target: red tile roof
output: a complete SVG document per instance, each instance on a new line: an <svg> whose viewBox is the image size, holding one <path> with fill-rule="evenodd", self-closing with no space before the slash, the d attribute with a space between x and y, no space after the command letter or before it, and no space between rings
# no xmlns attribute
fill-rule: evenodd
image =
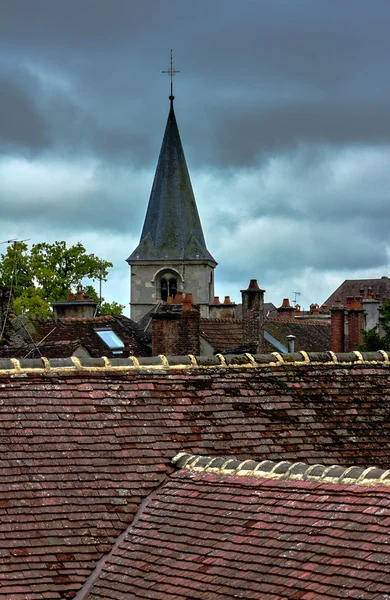
<svg viewBox="0 0 390 600"><path fill-rule="evenodd" d="M222 352L236 349L242 346L242 321L231 319L208 319L202 318L200 321L200 335L208 342L209 342L216 352Z"/></svg>
<svg viewBox="0 0 390 600"><path fill-rule="evenodd" d="M0 462L0 592L9 600L72 598L94 568L96 561L109 552L116 539L131 522L140 504L172 471L169 459L182 449L192 453L236 456L240 458L301 460L313 464L317 462L388 466L390 453L389 423L390 399L388 394L389 362L383 353L368 354L369 363L359 362L359 354L340 355L338 365L333 355L290 355L285 364L272 355L255 357L257 364L244 357L226 357L227 366L223 367L217 357L200 358L196 364L188 357L175 358L111 359L111 366L100 359L54 359L47 363L40 360L0 361Z"/></svg>
<svg viewBox="0 0 390 600"><path fill-rule="evenodd" d="M303 350L308 352L325 351L330 349L330 320L312 319L299 320L294 317L290 318L266 317L264 323L264 329L287 349L288 345L287 335L293 335L296 337L295 342L295 349L298 351ZM238 320L214 319L207 319L203 318L200 322L200 334L213 348L215 352L225 352L234 351L242 348L242 321ZM275 348L268 343L266 349L271 352L276 350Z"/></svg>
<svg viewBox="0 0 390 600"><path fill-rule="evenodd" d="M317 352L329 350L331 346L330 341L330 321L322 320L308 320L310 319L299 320L294 317L290 319L276 318L269 318L265 319L265 330L280 342L286 348L288 348L288 342L287 335L295 335L295 351ZM269 345L270 352L274 349Z"/></svg>
<svg viewBox="0 0 390 600"><path fill-rule="evenodd" d="M120 339L124 344L123 356L135 355L150 356L151 351L145 340L145 336L136 323L124 316L103 315L96 317L74 317L55 320L51 319L32 319L34 330L32 336L39 348L39 352L36 348L29 356L38 357L42 355L49 358L57 356L53 350L53 343L76 342L84 348L91 357L105 356L113 358L114 354L110 349L100 338L95 331L96 328L110 328ZM59 351L57 357L73 355L69 346L67 352L63 349ZM28 335L25 342L31 341Z"/></svg>
<svg viewBox="0 0 390 600"><path fill-rule="evenodd" d="M390 474L375 470L370 481L363 480L365 469L321 469L321 475L311 475L315 470L304 465L246 462L196 457L182 457L185 466L153 494L110 557L86 598L93 600L120 598L167 600L205 598L209 600L241 598L259 600L277 600L288 598L311 600L327 600L343 598L357 598L371 600L387 598L390 585L390 555L388 551L390 510ZM353 485L344 483L349 478Z"/></svg>
<svg viewBox="0 0 390 600"><path fill-rule="evenodd" d="M367 297L368 288L372 288L372 293L374 296L378 294L380 295L380 300L382 301L387 298L390 298L390 279L385 276L379 279L367 279L345 280L329 297L324 303L330 308L339 298L343 304L346 304L347 296L354 296L352 297L360 296L361 290L364 290L364 297Z"/></svg>

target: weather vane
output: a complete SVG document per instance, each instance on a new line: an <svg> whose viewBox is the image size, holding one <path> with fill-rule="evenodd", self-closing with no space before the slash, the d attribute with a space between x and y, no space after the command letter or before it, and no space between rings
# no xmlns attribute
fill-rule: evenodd
<svg viewBox="0 0 390 600"><path fill-rule="evenodd" d="M180 72L173 67L172 50L171 48L170 55L170 68L167 70L161 72L170 76L171 84L171 92L170 99L172 100L174 99L173 92L173 76Z"/></svg>

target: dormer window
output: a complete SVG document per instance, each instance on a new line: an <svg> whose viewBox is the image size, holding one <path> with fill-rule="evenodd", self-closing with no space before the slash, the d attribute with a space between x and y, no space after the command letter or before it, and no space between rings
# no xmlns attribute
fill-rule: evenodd
<svg viewBox="0 0 390 600"><path fill-rule="evenodd" d="M123 354L123 349L124 351L125 346L118 336L113 332L111 328L100 328L94 330L99 337L108 347L114 355L118 355Z"/></svg>

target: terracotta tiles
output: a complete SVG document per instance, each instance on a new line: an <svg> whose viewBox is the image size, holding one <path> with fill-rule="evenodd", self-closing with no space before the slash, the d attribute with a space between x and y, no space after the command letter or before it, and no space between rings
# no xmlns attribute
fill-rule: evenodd
<svg viewBox="0 0 390 600"><path fill-rule="evenodd" d="M387 566L390 562L387 546L389 541L390 485L348 485L309 481L280 480L251 475L227 475L222 472L188 471L184 469L176 473L154 494L105 566L87 596L88 600L102 600L106 598L163 598L167 600L202 598L211 600L235 598L256 599L266 598L328 600L339 598L359 598L366 600L386 598L390 585L390 573Z"/></svg>
<svg viewBox="0 0 390 600"><path fill-rule="evenodd" d="M33 337L36 343L44 342L38 347L42 356L57 358L72 355L72 345L82 346L92 357L102 356L113 357L113 353L105 343L100 339L95 330L97 328L110 328L120 339L124 343L123 356L136 355L150 356L150 351L145 336L137 324L124 316L103 315L98 317L84 318L67 318L55 320L47 319L35 319L31 321L34 328ZM40 356L36 349L28 355L35 358ZM62 348L56 349L54 345L64 343ZM26 342L32 341L26 337Z"/></svg>
<svg viewBox="0 0 390 600"><path fill-rule="evenodd" d="M310 364L303 355L292 355L290 363L280 363L277 356L225 357L226 367L217 360L197 359L183 357L139 359L139 363L130 359L112 359L110 367L101 359L86 359L74 362L69 359L52 360L50 364L39 360L15 362L0 360L0 600L73 598L101 558L109 552L118 536L129 526L140 505L175 469L169 460L180 451L213 456L234 456L240 459L298 461L316 463L387 467L390 453L389 418L389 364L382 353L367 356L370 362L363 363L356 354L340 356L336 365L333 355L312 355ZM176 579L178 596L188 593L178 574L169 570L170 580L161 584L161 597L170 590L168 586ZM375 561L385 560L387 548L377 545L372 568L378 572ZM368 503L366 512L358 518L372 525L373 506ZM139 577L145 579L144 559L140 549L137 556ZM194 580L197 586L208 576L208 561ZM215 582L210 592L222 589L224 576L214 572ZM366 537L361 552L372 552L372 539ZM200 543L194 555L202 555L209 552ZM175 555L176 549L167 547L166 560ZM226 552L240 553L243 549L226 547ZM245 544L245 553L251 555L251 544ZM210 497L209 506L217 509L217 503ZM352 537L357 533L352 523L349 530ZM318 517L328 527L329 517ZM298 502L300 498L290 497L287 502ZM265 594L278 595L271 587ZM386 499L380 493L377 506ZM187 490L186 474L181 485ZM212 514L201 518L206 521L214 518ZM120 598L119 592L111 595L105 597Z"/></svg>
<svg viewBox="0 0 390 600"><path fill-rule="evenodd" d="M287 335L295 335L295 349L298 351L303 350L308 352L315 351L327 351L330 347L330 321L319 320L301 320L294 318L266 317L264 323L264 329L287 349L288 345ZM242 321L238 320L210 319L201 319L200 326L201 336L214 348L215 352L219 352L234 351L242 346ZM267 351L273 352L275 349L270 343L266 343Z"/></svg>
<svg viewBox="0 0 390 600"><path fill-rule="evenodd" d="M230 319L206 319L204 318L200 320L200 335L208 342L212 345L216 352L225 351L238 348L242 345L242 321Z"/></svg>
<svg viewBox="0 0 390 600"><path fill-rule="evenodd" d="M360 296L363 290L363 296L366 297L369 289L374 296L379 295L381 301L390 298L390 279L385 276L379 279L367 279L345 280L332 294L325 302L328 307L333 306L338 299L345 305L348 296L354 296L352 297Z"/></svg>
<svg viewBox="0 0 390 600"><path fill-rule="evenodd" d="M331 347L330 340L330 321L312 320L301 320L294 318L290 319L276 318L266 318L264 325L266 331L274 337L287 348L288 344L287 335L295 335L295 351L303 350L309 352L327 350ZM271 352L274 349L270 347Z"/></svg>

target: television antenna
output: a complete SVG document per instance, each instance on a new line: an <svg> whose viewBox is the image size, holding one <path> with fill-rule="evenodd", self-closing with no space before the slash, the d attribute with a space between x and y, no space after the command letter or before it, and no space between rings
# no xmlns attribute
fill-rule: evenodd
<svg viewBox="0 0 390 600"><path fill-rule="evenodd" d="M293 292L294 296L293 303L296 304L297 304L297 300L300 295L303 293L295 291Z"/></svg>

